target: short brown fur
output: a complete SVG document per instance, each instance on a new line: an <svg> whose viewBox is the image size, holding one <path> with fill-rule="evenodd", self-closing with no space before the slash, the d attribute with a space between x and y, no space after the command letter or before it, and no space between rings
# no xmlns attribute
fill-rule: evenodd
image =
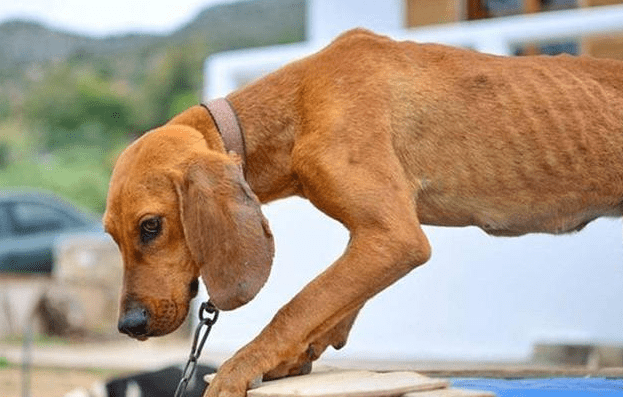
<svg viewBox="0 0 623 397"><path fill-rule="evenodd" d="M438 45L395 41L364 30L353 30L342 35L322 51L289 65L229 95L246 135L246 182L242 176L237 155L227 153L208 113L200 106L193 107L131 145L118 160L110 184L105 224L120 246L125 265L122 313L138 302L150 311L149 329L140 338L172 332L185 317L190 299L189 284L201 274L216 305L230 310L253 298L268 276L273 253L272 237L258 204L293 195L304 197L350 230L351 238L344 254L281 309L262 333L224 364L205 395L243 397L250 382L259 376L269 378L305 372L327 346L343 347L359 308L374 295L429 259L431 250L420 224L456 226L475 225L494 235L517 235L534 232L561 233L577 230L599 216L621 216L623 209L623 62L569 56L499 57ZM138 233L141 217L159 215L163 225L159 236L148 244L141 244Z"/></svg>

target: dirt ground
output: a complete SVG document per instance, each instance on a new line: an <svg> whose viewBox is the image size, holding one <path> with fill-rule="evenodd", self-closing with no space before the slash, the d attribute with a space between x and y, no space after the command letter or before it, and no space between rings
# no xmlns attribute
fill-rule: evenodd
<svg viewBox="0 0 623 397"><path fill-rule="evenodd" d="M52 368L31 368L30 379L30 397L62 397L69 392L79 387L89 389L94 383L104 381L111 377L123 374L122 372L114 370L108 370L92 369L88 370ZM18 366L6 366L0 368L0 397L22 397L22 369Z"/></svg>

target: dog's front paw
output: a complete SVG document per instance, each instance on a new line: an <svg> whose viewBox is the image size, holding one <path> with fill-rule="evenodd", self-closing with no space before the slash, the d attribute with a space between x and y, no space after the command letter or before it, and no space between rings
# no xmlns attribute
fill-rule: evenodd
<svg viewBox="0 0 623 397"><path fill-rule="evenodd" d="M241 362L238 360L230 359L221 366L213 380L210 383L203 397L245 397L247 390L256 379L261 379L259 375L254 375L252 368L248 363ZM239 361L239 366L235 363Z"/></svg>
<svg viewBox="0 0 623 397"><path fill-rule="evenodd" d="M245 397L247 388L246 382L242 382L238 380L229 379L222 376L217 375L208 387L203 397Z"/></svg>

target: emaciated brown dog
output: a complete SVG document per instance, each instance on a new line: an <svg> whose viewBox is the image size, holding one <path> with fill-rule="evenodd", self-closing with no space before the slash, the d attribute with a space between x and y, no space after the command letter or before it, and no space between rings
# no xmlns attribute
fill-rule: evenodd
<svg viewBox="0 0 623 397"><path fill-rule="evenodd" d="M623 215L623 62L570 56L500 57L440 45L399 42L360 29L345 33L322 51L289 65L229 95L244 135L244 153L229 153L210 113L202 106L193 107L134 142L118 159L110 185L104 225L121 248L125 269L119 328L139 340L172 332L184 321L200 275L215 306L228 311L251 300L268 278L273 253L272 236L259 204L293 195L305 197L326 214L342 223L350 232L350 241L343 255L285 305L259 335L223 364L206 395L243 397L251 381L260 376L270 378L309 371L311 364L329 345L342 348L359 309L367 300L429 259L432 251L420 224L452 226L475 225L494 235L519 235L532 232L563 233L578 230L597 217Z"/></svg>

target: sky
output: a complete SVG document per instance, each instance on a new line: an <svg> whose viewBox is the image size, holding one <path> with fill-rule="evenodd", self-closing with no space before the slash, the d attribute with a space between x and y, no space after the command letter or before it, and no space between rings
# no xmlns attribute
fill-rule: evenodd
<svg viewBox="0 0 623 397"><path fill-rule="evenodd" d="M233 0L177 0L173 1L141 0L117 0L95 1L73 0L25 0L23 1L0 1L0 23L17 18L37 21L56 28L93 36L103 36L114 34L136 32L167 33L190 21L200 12L209 6L221 3L233 2Z"/></svg>

